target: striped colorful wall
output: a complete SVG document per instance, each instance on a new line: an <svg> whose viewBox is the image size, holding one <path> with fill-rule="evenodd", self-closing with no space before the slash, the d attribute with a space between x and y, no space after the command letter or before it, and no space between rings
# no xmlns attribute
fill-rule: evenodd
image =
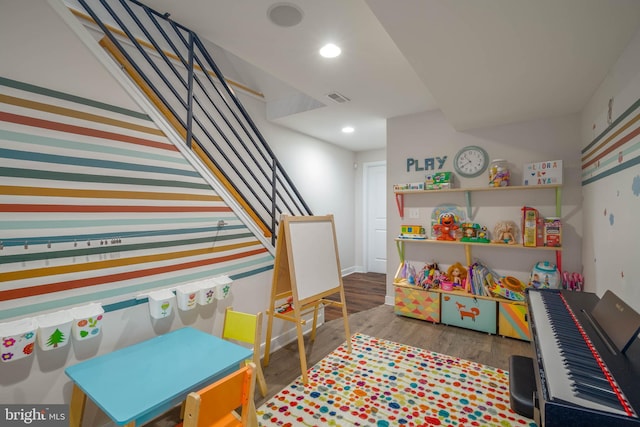
<svg viewBox="0 0 640 427"><path fill-rule="evenodd" d="M273 257L151 120L145 114L0 77L0 321L94 301L102 302L107 311L141 303L135 297L151 289L169 287L223 274L235 280L272 269Z"/></svg>
<svg viewBox="0 0 640 427"><path fill-rule="evenodd" d="M626 169L640 164L640 100L638 100L625 111L604 131L582 150L582 184L586 185Z"/></svg>

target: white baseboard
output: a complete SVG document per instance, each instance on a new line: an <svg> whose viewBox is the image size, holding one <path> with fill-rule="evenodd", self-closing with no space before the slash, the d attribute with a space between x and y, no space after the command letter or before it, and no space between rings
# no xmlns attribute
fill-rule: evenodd
<svg viewBox="0 0 640 427"><path fill-rule="evenodd" d="M365 271L361 268L363 267L356 266L352 266L341 270L342 277L347 276L354 273L359 272L363 272Z"/></svg>
<svg viewBox="0 0 640 427"><path fill-rule="evenodd" d="M298 337L297 336L296 328L293 322L282 321L289 325L293 325L292 327L284 331L277 336L271 336L271 346L270 351L272 353L292 342L296 341ZM302 327L304 336L312 330L313 322L313 311L312 311L302 316L302 319L306 320L306 322ZM318 312L317 328L321 326L324 322L324 307L321 307ZM265 342L261 346L261 354L264 355L265 347Z"/></svg>

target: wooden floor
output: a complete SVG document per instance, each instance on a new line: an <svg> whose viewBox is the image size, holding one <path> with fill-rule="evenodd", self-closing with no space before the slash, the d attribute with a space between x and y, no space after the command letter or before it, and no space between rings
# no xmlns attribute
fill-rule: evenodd
<svg viewBox="0 0 640 427"><path fill-rule="evenodd" d="M342 278L348 314L356 313L362 311L379 306L384 304L386 291L386 274L374 273L354 273ZM329 321L342 317L342 313L341 308L331 305L327 305L324 311L325 321ZM327 299L339 301L339 295L335 294Z"/></svg>
<svg viewBox="0 0 640 427"><path fill-rule="evenodd" d="M379 305L358 311L363 305L356 302L354 298L356 290L363 293L367 290L367 285L380 281L384 282L384 276L359 275L347 280L343 280L349 315L349 324L352 334L356 332L477 362L507 370L509 356L513 354L531 356L531 345L527 342L440 324L434 324L423 321L396 315L393 306ZM264 399L256 389L255 401L257 408L301 375L298 353L297 343L293 342L271 353L269 365L263 368L268 386L268 395ZM305 335L305 347L308 367L311 367L345 341L344 324L341 318L327 321L318 327L316 339L313 343ZM178 414L175 410L148 425L156 427L166 427L175 425ZM366 296L372 298L378 291L375 285ZM349 298L347 289L354 289Z"/></svg>
<svg viewBox="0 0 640 427"><path fill-rule="evenodd" d="M396 315L392 306L381 305L374 308L349 315L349 325L352 334L356 332L473 361L508 370L509 356L513 354L531 356L531 345L527 342L440 324L434 324L419 320ZM269 366L264 368L265 376L268 386L268 398L282 389L300 375L300 368L297 347L297 343L292 343L271 354ZM345 341L343 319L336 319L326 323L318 328L316 339L312 343L306 336L307 365L312 366ZM255 405L260 406L265 400L257 393Z"/></svg>

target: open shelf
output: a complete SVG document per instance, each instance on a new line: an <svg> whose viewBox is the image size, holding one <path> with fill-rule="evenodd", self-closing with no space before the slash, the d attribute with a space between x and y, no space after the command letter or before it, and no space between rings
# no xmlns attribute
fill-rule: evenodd
<svg viewBox="0 0 640 427"><path fill-rule="evenodd" d="M494 187L458 188L434 190L394 190L397 205L400 216L404 219L404 195L411 195L445 193L465 193L467 215L470 221L472 218L472 212L471 193L476 192L499 191L509 191L548 190L552 189L555 190L555 198L556 216L561 218L561 185L556 184L552 185L518 186ZM401 261L404 261L404 246L405 242L424 244L439 244L460 245L464 246L467 264L468 266L472 264L471 246L498 247L502 247L531 250L554 251L556 255L556 263L559 271L561 271L562 259L561 255L562 247L557 247L537 246L533 247L516 244L467 242L457 241L444 241L433 239L415 239L395 238L396 244Z"/></svg>
<svg viewBox="0 0 640 427"><path fill-rule="evenodd" d="M400 217L404 219L404 195L432 194L441 193L465 193L467 216L471 219L472 208L471 197L471 193L475 192L498 191L531 190L555 189L556 197L556 216L561 217L561 185L554 185L517 186L495 187L458 188L433 190L394 190L398 210Z"/></svg>
<svg viewBox="0 0 640 427"><path fill-rule="evenodd" d="M455 241L448 241L433 239L417 239L395 238L396 242L406 242L430 244L461 245L492 247L515 248L533 250L561 251L562 247L540 246L525 246L521 244L514 244L496 243L492 242L488 243L473 242Z"/></svg>

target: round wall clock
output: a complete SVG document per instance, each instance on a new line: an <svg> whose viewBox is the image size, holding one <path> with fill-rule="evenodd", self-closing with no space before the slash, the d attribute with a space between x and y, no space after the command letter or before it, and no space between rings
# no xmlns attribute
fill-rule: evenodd
<svg viewBox="0 0 640 427"><path fill-rule="evenodd" d="M487 152L479 146L468 146L463 148L455 155L454 162L454 167L457 173L466 178L471 178L476 177L483 173L487 169L489 162L489 158Z"/></svg>

